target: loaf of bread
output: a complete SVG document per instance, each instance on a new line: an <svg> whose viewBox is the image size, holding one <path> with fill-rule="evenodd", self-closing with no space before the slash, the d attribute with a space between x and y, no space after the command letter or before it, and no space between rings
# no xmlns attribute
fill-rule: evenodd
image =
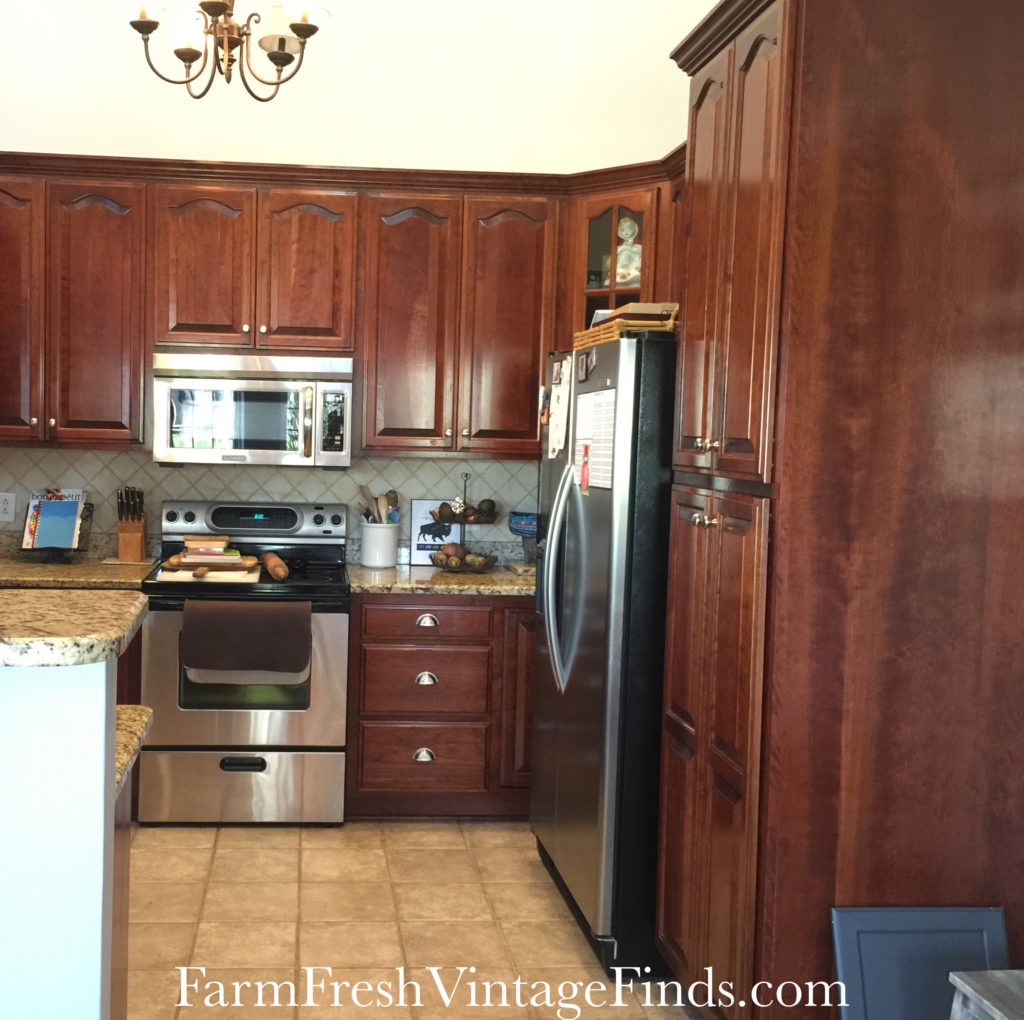
<svg viewBox="0 0 1024 1020"><path fill-rule="evenodd" d="M262 561L264 567L274 580L283 580L287 578L289 574L289 568L279 556L272 552L267 552L263 554Z"/></svg>

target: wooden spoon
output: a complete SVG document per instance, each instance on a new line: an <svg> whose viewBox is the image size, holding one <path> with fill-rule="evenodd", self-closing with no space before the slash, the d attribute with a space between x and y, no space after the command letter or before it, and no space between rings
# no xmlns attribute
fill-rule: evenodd
<svg viewBox="0 0 1024 1020"><path fill-rule="evenodd" d="M381 523L388 523L389 505L387 496L383 494L377 497L377 513Z"/></svg>

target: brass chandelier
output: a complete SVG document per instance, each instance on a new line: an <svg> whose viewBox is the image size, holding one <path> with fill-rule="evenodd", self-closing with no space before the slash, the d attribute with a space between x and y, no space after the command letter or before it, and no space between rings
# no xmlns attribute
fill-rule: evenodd
<svg viewBox="0 0 1024 1020"><path fill-rule="evenodd" d="M203 48L201 52L191 44L174 49L174 53L184 66L184 78L176 79L162 74L154 64L150 54L149 39L160 23L147 16L146 6L141 7L138 19L130 21L131 26L141 35L147 62L154 73L168 83L185 86L190 96L198 100L207 94L218 74L230 83L236 61L242 83L249 95L261 102L267 102L275 97L281 85L293 79L301 67L307 40L318 31L318 26L309 22L305 10L300 21L290 21L284 12L282 3L273 3L264 34L258 37L258 43L277 72L274 78L262 78L253 67L251 56L253 27L262 21L258 13L249 14L243 25L234 20L234 0L199 0L198 10L203 20ZM273 89L268 95L259 95L249 82L258 82ZM294 63L294 67L286 76L283 71ZM196 84L206 75L205 83Z"/></svg>

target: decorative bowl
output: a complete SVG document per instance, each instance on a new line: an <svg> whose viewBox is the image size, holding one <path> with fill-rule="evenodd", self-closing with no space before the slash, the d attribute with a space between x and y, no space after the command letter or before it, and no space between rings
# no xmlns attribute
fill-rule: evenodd
<svg viewBox="0 0 1024 1020"><path fill-rule="evenodd" d="M535 537L537 528L537 514L517 511L511 511L508 515L508 527L510 532L517 535L525 537Z"/></svg>
<svg viewBox="0 0 1024 1020"><path fill-rule="evenodd" d="M471 573L483 573L488 572L493 569L497 561L497 556L493 555L486 557L483 563L478 566L468 566L464 564L457 567L450 567L445 564L438 563L436 558L442 554L431 554L431 560L435 567L446 572Z"/></svg>

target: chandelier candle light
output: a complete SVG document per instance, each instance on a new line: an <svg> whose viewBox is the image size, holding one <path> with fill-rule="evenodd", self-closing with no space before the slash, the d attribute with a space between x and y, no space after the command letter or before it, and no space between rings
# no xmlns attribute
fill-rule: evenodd
<svg viewBox="0 0 1024 1020"><path fill-rule="evenodd" d="M262 78L254 69L251 60L252 27L262 21L258 13L250 13L242 25L233 18L234 0L200 0L198 9L202 16L204 40L202 53L191 44L174 49L174 53L184 65L184 78L176 79L165 76L154 65L149 52L149 39L160 23L147 16L146 6L141 6L138 20L131 20L130 24L142 37L147 63L159 78L172 84L185 85L190 96L199 100L208 93L218 72L229 83L237 57L242 83L249 95L262 103L273 99L281 85L295 77L302 64L306 41L318 31L318 26L309 22L308 12L304 10L300 21L289 21L281 3L273 3L267 22L266 31L257 41L276 70L275 79ZM271 94L261 96L250 86L250 78L272 88ZM193 84L200 81L210 64L208 78L198 91L193 91ZM286 77L283 73L294 61L295 66ZM201 62L193 74L193 68L201 57Z"/></svg>

